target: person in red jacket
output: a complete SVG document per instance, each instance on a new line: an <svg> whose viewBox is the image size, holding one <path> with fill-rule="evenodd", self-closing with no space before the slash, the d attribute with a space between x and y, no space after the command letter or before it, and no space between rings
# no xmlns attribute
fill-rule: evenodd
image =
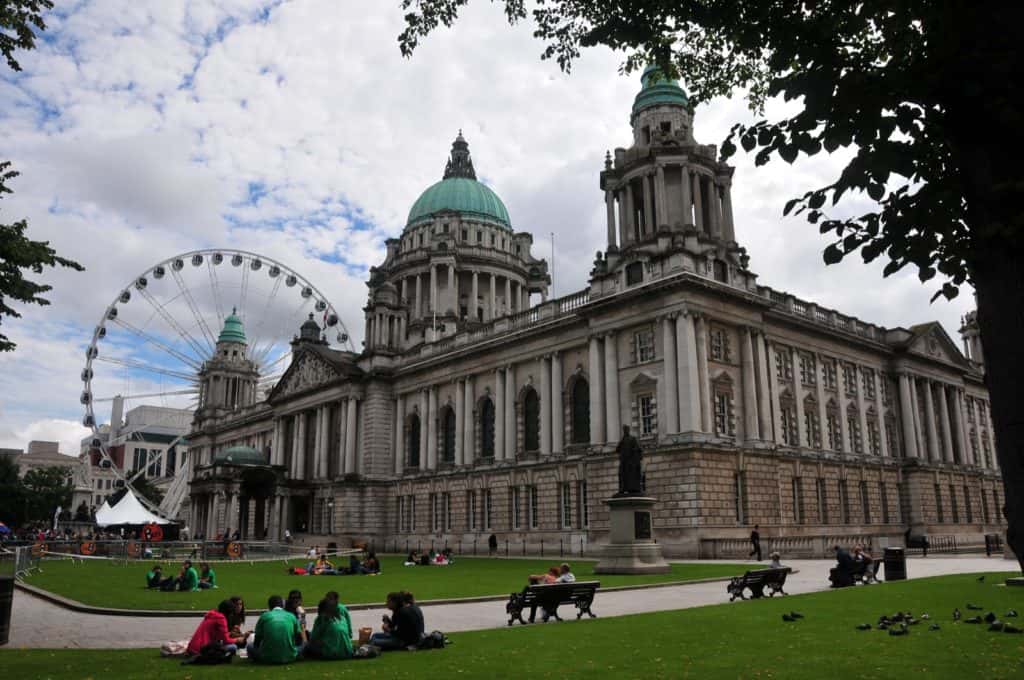
<svg viewBox="0 0 1024 680"><path fill-rule="evenodd" d="M217 609L208 611L190 640L187 650L187 656L195 656L199 654L203 647L211 643L222 642L226 650L237 651L239 645L244 645L246 637L232 638L228 628L228 616L234 614L235 608L231 600L224 600L219 604Z"/></svg>

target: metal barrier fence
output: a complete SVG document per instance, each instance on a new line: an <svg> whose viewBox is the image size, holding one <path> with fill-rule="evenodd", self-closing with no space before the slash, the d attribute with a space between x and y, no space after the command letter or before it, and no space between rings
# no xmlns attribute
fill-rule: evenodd
<svg viewBox="0 0 1024 680"><path fill-rule="evenodd" d="M16 553L18 565L15 571L22 573L38 565L38 560L46 558L58 559L68 557L86 559L102 558L120 560L170 560L175 561L189 559L202 561L267 560L299 558L306 552L304 548L279 542L257 541L172 541L150 542L131 540L47 540L13 546L9 549Z"/></svg>
<svg viewBox="0 0 1024 680"><path fill-rule="evenodd" d="M439 552L449 548L455 555L472 556L485 556L524 557L528 556L551 557L584 557L589 544L583 537L551 539L538 539L531 541L514 541L507 539L499 540L496 549L492 552L486 538L480 539L474 537L473 541L459 539L455 540L416 537L414 538L395 538L384 540L382 550L380 545L368 547L387 553L408 554L414 551L422 553L432 550Z"/></svg>

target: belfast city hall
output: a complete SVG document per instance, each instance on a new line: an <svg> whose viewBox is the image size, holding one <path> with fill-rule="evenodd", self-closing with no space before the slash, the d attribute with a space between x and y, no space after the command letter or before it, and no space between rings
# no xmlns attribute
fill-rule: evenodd
<svg viewBox="0 0 1024 680"><path fill-rule="evenodd" d="M387 242L386 257L369 272L363 351L356 353L329 348L313 315L296 333L289 367L270 392L257 392L258 371L247 357L246 328L229 316L213 357L200 370L201 398L190 435L191 481L183 512L194 534L216 535L228 529L256 538L305 533L313 540L376 545L485 545L491 535L532 552L542 543L588 553L609 540L608 498L618 490L616 447L627 425L642 447L645 492L654 498L653 523L666 556L734 557L756 523L764 539L793 554L819 552L832 541L901 542L907 533L972 543L1003 525L1002 498L979 334L972 314L963 319L963 353L938 323L885 328L762 285L739 241L730 197L734 170L694 136L692 109L683 88L648 68L631 108L632 143L607 155L598 177L607 213L607 236L577 293L549 298L549 264L533 254L531 233L517 230L500 197L477 179L467 140L456 137L442 179L425 190L411 207L403 233Z"/></svg>

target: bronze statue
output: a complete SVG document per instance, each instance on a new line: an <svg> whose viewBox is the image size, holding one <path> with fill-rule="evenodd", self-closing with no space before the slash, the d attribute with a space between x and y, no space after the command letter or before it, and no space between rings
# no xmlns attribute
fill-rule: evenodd
<svg viewBox="0 0 1024 680"><path fill-rule="evenodd" d="M616 449L619 457L619 490L616 496L640 495L644 493L642 473L642 450L636 438L630 435L628 426L623 426L623 435Z"/></svg>

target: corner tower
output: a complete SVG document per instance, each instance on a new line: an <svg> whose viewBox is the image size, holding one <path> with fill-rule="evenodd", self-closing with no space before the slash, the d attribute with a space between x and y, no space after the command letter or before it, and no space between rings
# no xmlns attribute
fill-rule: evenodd
<svg viewBox="0 0 1024 680"><path fill-rule="evenodd" d="M686 93L677 81L665 78L656 66L648 66L642 74L640 87L629 115L634 138L630 148L617 148L606 156L604 169L600 175L600 185L605 194L607 227L607 253L598 255L592 275L592 294L599 295L680 268L711 276L720 281L746 288L753 286L753 276L748 273L746 251L736 243L731 194L733 168L718 159L717 146L698 144L693 135L693 111Z"/></svg>

